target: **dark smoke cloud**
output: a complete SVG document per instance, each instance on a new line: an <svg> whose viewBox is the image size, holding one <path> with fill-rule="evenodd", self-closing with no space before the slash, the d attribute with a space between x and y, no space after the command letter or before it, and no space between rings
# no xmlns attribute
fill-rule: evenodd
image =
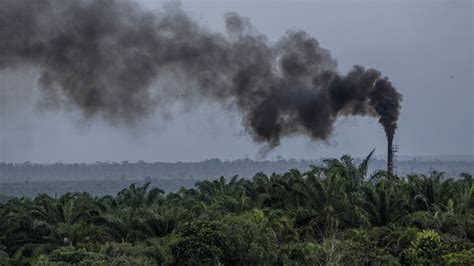
<svg viewBox="0 0 474 266"><path fill-rule="evenodd" d="M229 104L243 114L243 125L256 141L266 142L272 147L278 145L281 137L296 134L305 134L316 140L327 139L331 134L335 120L342 115L357 115L377 117L384 128L388 138L393 139L399 115L401 96L387 79L379 71L356 66L346 75L338 74L336 62L327 50L321 47L316 39L301 31L290 31L275 44L270 44L266 37L253 28L249 20L231 12L225 16L226 34L213 33L201 27L176 6L168 6L160 13L144 11L136 3L129 1L95 0L2 0L0 4L0 69L33 66L40 71L39 86L48 102L58 106L73 106L82 112L85 117L102 117L113 123L133 124L152 112L163 112L170 103L178 101L185 103L208 100ZM158 87L153 83L169 76L177 78L184 85L176 90Z"/></svg>

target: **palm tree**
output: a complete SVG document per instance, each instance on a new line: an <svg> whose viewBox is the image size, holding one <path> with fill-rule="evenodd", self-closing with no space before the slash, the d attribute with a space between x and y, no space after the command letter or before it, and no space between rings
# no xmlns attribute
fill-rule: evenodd
<svg viewBox="0 0 474 266"><path fill-rule="evenodd" d="M198 193L198 200L207 204L214 210L215 214L220 215L217 213L226 212L241 212L250 208L250 201L246 192L245 179L239 179L238 176L233 176L227 184L224 177L220 177L219 179L211 181L206 180L198 183L196 185Z"/></svg>
<svg viewBox="0 0 474 266"><path fill-rule="evenodd" d="M396 183L383 180L374 185L368 185L364 186L364 204L363 206L368 216L372 226L385 226L396 221L406 214L407 203L400 192Z"/></svg>
<svg viewBox="0 0 474 266"><path fill-rule="evenodd" d="M455 200L456 204L455 209L457 213L462 214L466 214L470 212L472 213L474 209L474 183L469 183L465 181L461 181L457 187L455 195Z"/></svg>
<svg viewBox="0 0 474 266"><path fill-rule="evenodd" d="M374 148L369 154L358 166L355 165L353 159L348 155L342 156L339 160L335 159L327 159L323 161L324 165L320 170L324 173L326 177L336 176L344 180L344 184L348 191L353 191L357 190L359 186L364 180L367 174L368 170L368 166L371 159L375 151Z"/></svg>
<svg viewBox="0 0 474 266"><path fill-rule="evenodd" d="M51 238L50 235L53 231L52 227L48 223L36 220L29 213L33 206L33 202L26 198L12 199L6 204L2 206L2 216L0 228L0 240L2 244L7 247L6 251L12 256L17 257L26 256L30 256L51 250L60 244L56 240Z"/></svg>
<svg viewBox="0 0 474 266"><path fill-rule="evenodd" d="M254 207L262 208L262 207L270 205L271 201L270 202L271 197L270 192L271 183L269 177L263 173L259 172L253 177L251 181L247 181L243 182L243 186L245 190L245 194L250 198L254 205Z"/></svg>
<svg viewBox="0 0 474 266"><path fill-rule="evenodd" d="M423 175L407 175L410 192L411 205L414 210L435 210L441 208L446 210L445 206L455 193L452 179L448 178L449 179L444 178L444 173L435 171L433 171L429 176Z"/></svg>
<svg viewBox="0 0 474 266"><path fill-rule="evenodd" d="M117 199L118 203L135 209L142 206L148 206L156 202L164 193L164 191L158 188L154 188L148 191L148 188L151 182L146 182L142 187L136 187L135 184L131 184L129 187L122 190L117 194Z"/></svg>

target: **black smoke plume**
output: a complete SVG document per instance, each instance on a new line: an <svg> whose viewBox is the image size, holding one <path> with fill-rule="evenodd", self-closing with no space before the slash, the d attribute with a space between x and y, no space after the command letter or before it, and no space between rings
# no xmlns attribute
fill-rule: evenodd
<svg viewBox="0 0 474 266"><path fill-rule="evenodd" d="M281 137L298 134L307 135L316 140L327 139L331 134L337 116L361 115L377 117L384 128L388 139L392 139L396 129L399 115L401 96L387 79L379 71L356 66L345 76L337 72L337 64L328 50L321 48L317 40L302 31L289 31L276 43L272 44L250 24L249 20L234 13L225 14L226 34L214 33L200 26L183 12L178 6L168 5L160 12L145 11L132 1L94 0L1 0L0 5L0 69L32 66L40 70L39 87L48 101L58 106L73 106L82 112L85 117L102 117L111 122L134 123L152 112L163 112L169 104L178 101L188 104L207 100L218 101L243 113L243 125L256 141L266 142L272 147L278 145ZM156 82L167 77L175 77L183 86L173 89L159 87Z"/></svg>

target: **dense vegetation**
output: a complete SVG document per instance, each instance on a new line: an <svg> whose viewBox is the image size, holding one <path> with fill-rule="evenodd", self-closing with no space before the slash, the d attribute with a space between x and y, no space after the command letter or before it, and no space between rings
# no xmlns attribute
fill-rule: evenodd
<svg viewBox="0 0 474 266"><path fill-rule="evenodd" d="M323 166L315 166L305 174L293 169L282 175L257 174L251 179L233 178L227 181L223 178L200 182L193 188L167 194L158 188L131 185L114 196L93 197L86 193L67 194L57 198L42 194L34 198L14 198L0 205L0 265L110 264L117 265L189 264L264 265L307 265L368 264L373 265L422 264L474 265L474 186L471 175L466 174L460 179L451 179L438 172L427 175L394 176L382 171L367 176L368 158L357 166L348 155L338 159L325 160Z"/></svg>

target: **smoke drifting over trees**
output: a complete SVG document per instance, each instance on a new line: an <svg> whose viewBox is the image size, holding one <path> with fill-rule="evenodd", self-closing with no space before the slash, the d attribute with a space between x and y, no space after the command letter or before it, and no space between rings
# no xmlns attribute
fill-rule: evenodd
<svg viewBox="0 0 474 266"><path fill-rule="evenodd" d="M336 62L327 49L321 48L317 40L302 31L289 31L275 43L271 43L251 25L249 20L234 13L225 14L226 33L214 33L200 26L176 6L167 6L159 13L142 10L136 3L129 1L4 0L0 2L0 69L33 66L40 71L39 86L45 99L52 105L61 107L74 106L87 118L99 116L112 123L135 124L152 112L166 112L169 105L178 101L186 105L210 100L220 102L243 114L242 124L255 141L267 143L271 147L278 146L281 137L297 134L307 135L316 140L329 139L337 116L359 115L377 117L384 128L389 140L393 139L399 115L401 96L387 79L377 70L356 66L346 75L338 73ZM176 89L160 87L156 82L173 76L183 85Z"/></svg>

